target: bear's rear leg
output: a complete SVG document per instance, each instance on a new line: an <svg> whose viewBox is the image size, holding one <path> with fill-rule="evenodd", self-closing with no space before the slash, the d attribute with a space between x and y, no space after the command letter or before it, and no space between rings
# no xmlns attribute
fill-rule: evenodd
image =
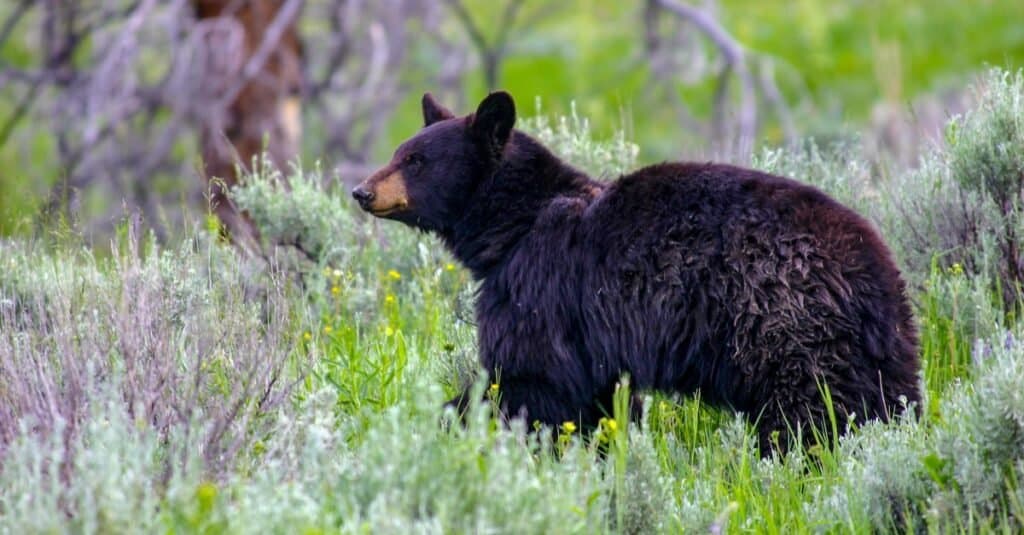
<svg viewBox="0 0 1024 535"><path fill-rule="evenodd" d="M768 456L774 451L783 455L798 443L806 449L818 444L827 447L833 441L835 433L842 434L846 427L846 411L838 404L834 404L831 415L825 399L818 397L810 399L776 396L763 406L757 425L757 434L761 456Z"/></svg>

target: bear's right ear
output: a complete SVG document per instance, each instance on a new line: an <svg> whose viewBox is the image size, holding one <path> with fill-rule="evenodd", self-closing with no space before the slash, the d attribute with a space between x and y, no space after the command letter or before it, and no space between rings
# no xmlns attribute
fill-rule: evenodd
<svg viewBox="0 0 1024 535"><path fill-rule="evenodd" d="M434 123L443 120L453 118L454 114L436 101L430 93L424 93L422 100L422 106L424 122L424 126L429 126Z"/></svg>
<svg viewBox="0 0 1024 535"><path fill-rule="evenodd" d="M497 155L501 152L510 136L516 119L516 113L513 99L507 92L499 91L490 94L481 102L472 120L471 128L475 136Z"/></svg>

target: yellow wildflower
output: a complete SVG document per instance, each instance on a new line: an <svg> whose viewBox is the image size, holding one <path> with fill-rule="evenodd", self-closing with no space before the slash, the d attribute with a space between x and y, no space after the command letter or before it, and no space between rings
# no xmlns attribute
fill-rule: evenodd
<svg viewBox="0 0 1024 535"><path fill-rule="evenodd" d="M492 396L493 395L497 394L499 390L499 384L497 383L493 383L490 385L489 392Z"/></svg>
<svg viewBox="0 0 1024 535"><path fill-rule="evenodd" d="M337 295L341 293L340 292L340 288L336 285L333 285L330 290L332 295L338 296Z"/></svg>
<svg viewBox="0 0 1024 535"><path fill-rule="evenodd" d="M401 278L401 274L396 270L392 269L387 272L387 277L394 280L400 280Z"/></svg>
<svg viewBox="0 0 1024 535"><path fill-rule="evenodd" d="M330 334L333 330L333 328L329 325L327 325L323 327L323 332L326 334Z"/></svg>
<svg viewBox="0 0 1024 535"><path fill-rule="evenodd" d="M388 303L394 303L396 299L394 295L389 293L385 297L385 302Z"/></svg>
<svg viewBox="0 0 1024 535"><path fill-rule="evenodd" d="M393 335L395 331L394 330L391 326L386 326L384 331L385 335L385 336L389 337Z"/></svg>
<svg viewBox="0 0 1024 535"><path fill-rule="evenodd" d="M565 434L571 434L575 432L577 428L574 422L570 421L567 421L562 424L561 428Z"/></svg>
<svg viewBox="0 0 1024 535"><path fill-rule="evenodd" d="M446 263L445 268L446 271L454 271L455 269L455 265L452 263Z"/></svg>
<svg viewBox="0 0 1024 535"><path fill-rule="evenodd" d="M308 341L312 339L312 334L308 331L303 334L303 336L304 340Z"/></svg>
<svg viewBox="0 0 1024 535"><path fill-rule="evenodd" d="M198 487L196 493L196 497L199 504L202 509L209 510L213 505L218 493L217 485L209 482L203 482Z"/></svg>

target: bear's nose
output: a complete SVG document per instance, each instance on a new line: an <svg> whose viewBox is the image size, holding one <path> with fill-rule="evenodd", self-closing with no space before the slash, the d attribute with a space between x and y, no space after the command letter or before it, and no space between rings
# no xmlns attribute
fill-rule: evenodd
<svg viewBox="0 0 1024 535"><path fill-rule="evenodd" d="M352 192L352 197L360 203L364 205L372 201L374 197L374 193L371 191L366 189L361 186L357 186Z"/></svg>

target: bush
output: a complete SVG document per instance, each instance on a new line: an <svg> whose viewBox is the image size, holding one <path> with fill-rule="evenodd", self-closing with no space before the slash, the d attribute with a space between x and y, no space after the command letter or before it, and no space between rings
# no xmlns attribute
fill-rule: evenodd
<svg viewBox="0 0 1024 535"><path fill-rule="evenodd" d="M593 139L588 119L580 117L577 113L575 103L571 104L571 112L569 116L562 116L553 121L542 113L540 100L537 99L537 114L520 122L519 127L536 138L561 158L596 178L612 179L635 169L640 147L627 140L624 130L616 130L611 139L602 141Z"/></svg>
<svg viewBox="0 0 1024 535"><path fill-rule="evenodd" d="M0 302L13 303L0 309L0 451L27 430L44 437L59 427L63 441L73 445L93 404L106 402L108 393L121 401L130 421L164 434L181 425L187 425L193 441L202 450L209 469L217 474L229 466L255 420L283 400L292 381L284 376L285 365L293 358L294 320L302 318L292 309L287 281L274 277L254 281L246 272L244 263L214 246L190 240L177 251L163 250L129 230L109 260L99 260L85 252L57 256L43 250L6 245L3 252L9 263L0 280ZM61 475L73 479L73 469Z"/></svg>
<svg viewBox="0 0 1024 535"><path fill-rule="evenodd" d="M856 523L855 516L836 516L837 510L852 515L863 510L872 526L885 531L901 532L930 530L943 532L970 525L980 529L1015 532L1024 527L1024 513L1018 500L1024 476L1024 398L1020 386L1024 381L1024 345L1011 335L1004 334L990 342L980 343L975 357L978 368L974 381L957 383L949 396L940 402L940 420L920 424L908 415L893 425L870 424L843 440L838 457L841 461L838 485L829 492L821 494L808 508L809 515L828 530Z"/></svg>

